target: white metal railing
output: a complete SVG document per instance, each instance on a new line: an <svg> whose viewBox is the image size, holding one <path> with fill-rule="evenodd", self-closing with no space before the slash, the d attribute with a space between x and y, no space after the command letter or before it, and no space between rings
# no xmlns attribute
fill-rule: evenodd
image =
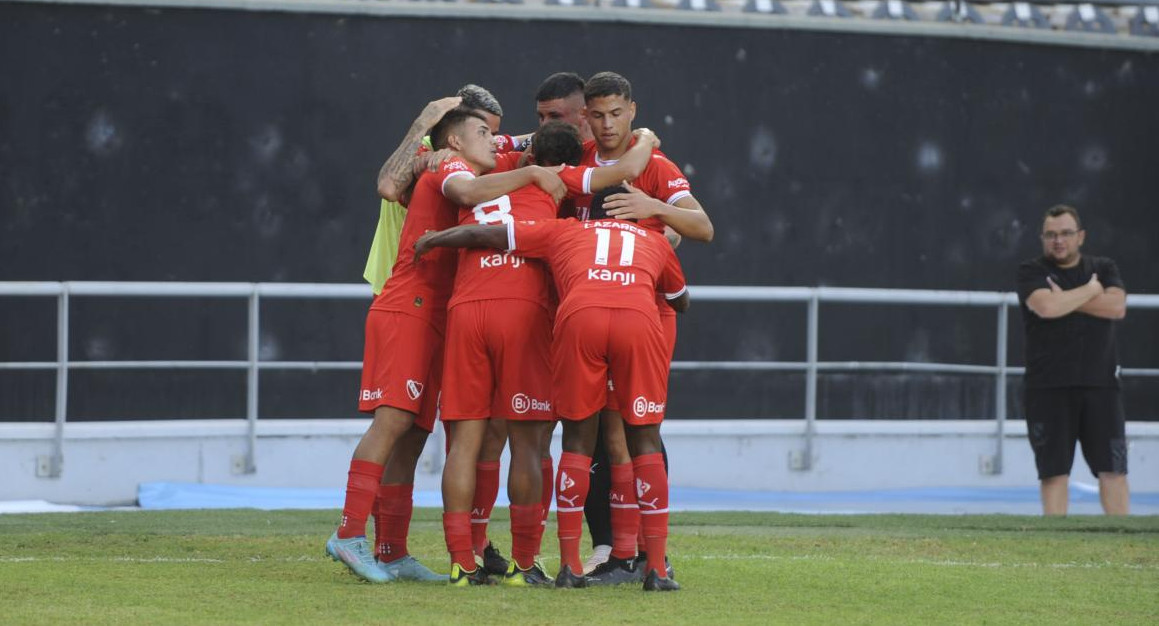
<svg viewBox="0 0 1159 626"><path fill-rule="evenodd" d="M0 296L57 297L57 360L45 362L0 362L0 370L55 369L57 378L53 446L48 476L59 477L63 461L63 437L67 414L68 375L71 369L245 369L247 374L246 440L245 473L255 473L256 422L259 416L258 393L260 370L329 370L360 369L360 361L264 361L259 358L260 308L261 298L344 299L370 299L371 291L367 284L131 282L0 282ZM1018 304L1015 293L998 292L802 287L704 286L690 288L696 301L741 302L798 302L807 304L806 361L673 361L673 370L721 370L800 371L806 372L804 449L794 469L810 469L812 462L816 415L817 376L820 371L892 371L994 375L996 447L992 472L1001 474L1006 415L1006 376L1021 373L1023 369L1007 366L1007 343L1010 307ZM178 297L246 298L248 302L247 360L227 360L73 361L68 357L70 296L171 298ZM992 307L997 312L996 357L994 365L911 362L820 362L818 358L820 303L839 303ZM1159 309L1159 295L1129 295L1130 308ZM1159 368L1124 368L1122 376L1159 376Z"/></svg>

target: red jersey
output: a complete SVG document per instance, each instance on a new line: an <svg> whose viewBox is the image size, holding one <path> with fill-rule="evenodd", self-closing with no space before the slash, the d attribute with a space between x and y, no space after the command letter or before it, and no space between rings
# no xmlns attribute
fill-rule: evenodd
<svg viewBox="0 0 1159 626"><path fill-rule="evenodd" d="M692 196L688 181L677 165L658 150L654 150L651 159L642 174L630 183L651 197L672 205L681 198ZM584 143L580 166L597 167L616 164L617 160L605 161L599 159L597 145L593 139ZM575 197L576 217L586 218L590 208L592 196L589 188L586 195ZM659 218L648 218L638 222L643 227L660 232L664 231L665 224Z"/></svg>
<svg viewBox="0 0 1159 626"><path fill-rule="evenodd" d="M551 268L561 299L556 319L557 324L579 309L593 307L637 310L659 321L656 300L657 291L672 299L686 291L685 280L675 253L663 235L642 228L631 222L618 220L580 221L567 219L530 222L516 222L508 224L508 250L527 256L546 259Z"/></svg>
<svg viewBox="0 0 1159 626"><path fill-rule="evenodd" d="M490 249L465 249L461 251L450 307L464 302L495 299L519 299L532 301L548 309L554 308L554 302L549 293L551 279L542 261ZM529 184L513 192L473 207L460 207L458 224L506 224L516 221L541 221L556 218L558 207L550 195L535 184ZM565 166L559 174L570 194L590 193L591 168ZM511 170L516 166L520 153L497 154L497 164L493 173Z"/></svg>
<svg viewBox="0 0 1159 626"><path fill-rule="evenodd" d="M454 225L458 207L446 198L443 191L446 181L457 176L476 176L471 167L461 158L453 157L444 161L436 172L424 172L417 181L400 236L399 254L389 279L371 305L372 310L394 311L426 319L442 332L446 319L446 309L454 278L457 256L456 251L451 249L437 249L426 255L415 265L411 252L415 241L425 232L443 230Z"/></svg>

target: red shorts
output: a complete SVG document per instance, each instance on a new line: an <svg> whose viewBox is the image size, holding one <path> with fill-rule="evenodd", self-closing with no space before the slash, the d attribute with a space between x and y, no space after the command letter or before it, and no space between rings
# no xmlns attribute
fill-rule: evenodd
<svg viewBox="0 0 1159 626"><path fill-rule="evenodd" d="M614 396L618 406L626 407L622 417L630 425L656 424L662 422L666 398L669 362L664 333L656 318L631 309L616 309L591 307L581 309L570 315L557 327L553 346L554 398L557 411L562 418L573 420L585 419L607 405L610 397ZM607 390L609 377L616 381L614 391Z"/></svg>
<svg viewBox="0 0 1159 626"><path fill-rule="evenodd" d="M546 421L554 419L551 403L551 329L548 311L536 303L524 300L508 299L463 302L454 306L449 312L441 419L448 421L497 418L525 421Z"/></svg>
<svg viewBox="0 0 1159 626"><path fill-rule="evenodd" d="M372 310L367 314L359 406L359 411L373 413L377 407L388 406L416 414L415 424L428 432L432 431L437 414L442 366L443 338L427 320L397 312Z"/></svg>
<svg viewBox="0 0 1159 626"><path fill-rule="evenodd" d="M669 364L673 360L676 345L677 331L677 314L667 303L659 305L669 309L666 313L662 308L660 318L663 329L665 342L667 347ZM620 404L614 392L615 384L609 377L608 384L609 395L607 403L605 407L608 411L620 412Z"/></svg>

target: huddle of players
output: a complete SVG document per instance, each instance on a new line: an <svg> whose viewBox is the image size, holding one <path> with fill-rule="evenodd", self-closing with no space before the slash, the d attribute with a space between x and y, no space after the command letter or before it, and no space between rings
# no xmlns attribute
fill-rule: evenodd
<svg viewBox="0 0 1159 626"><path fill-rule="evenodd" d="M400 240L401 253L390 278L368 312L360 409L376 414L352 459L342 523L327 542L327 552L364 579L382 583L391 579L443 580L405 552L414 465L439 408L450 442L443 479L444 529L452 563L449 582L454 585L488 584L487 569L476 562L479 542L471 536L477 465L492 422L503 420L512 447L508 489L511 503L512 558L502 579L505 584L581 587L594 579L583 576L578 549L592 456L605 406L604 428L612 458L612 557L603 569L612 583L643 579L645 590L678 590L665 565L668 483L658 435L666 398L668 368L675 342L675 311L687 308L688 298L680 265L664 232L666 224L687 235L708 241L712 227L677 167L653 149L659 144L650 131L630 131L635 108L627 80L607 71L591 78L583 92L594 140L581 144L576 126L549 121L531 138L528 153L496 153L497 121L451 97L429 104L395 155L416 150L415 136L429 126L435 157L414 186ZM562 569L553 581L536 562L552 491L556 492ZM557 416L563 420L563 450L553 491L547 444ZM376 518L377 560L366 543L365 525L372 507ZM565 192L581 221L557 218ZM636 183L594 197L593 192L624 180ZM636 563L638 528L648 557ZM522 157L536 164L519 168Z"/></svg>

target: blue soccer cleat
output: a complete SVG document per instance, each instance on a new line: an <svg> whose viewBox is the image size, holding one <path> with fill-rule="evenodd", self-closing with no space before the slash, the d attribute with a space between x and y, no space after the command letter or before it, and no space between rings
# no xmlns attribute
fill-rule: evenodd
<svg viewBox="0 0 1159 626"><path fill-rule="evenodd" d="M357 576L366 581L374 583L386 583L394 579L391 575L381 569L375 560L365 536L361 536L345 539L339 539L336 532L326 541L325 549L328 555L335 560L344 564Z"/></svg>
<svg viewBox="0 0 1159 626"><path fill-rule="evenodd" d="M393 580L409 580L423 582L445 582L449 581L449 576L435 573L409 554L388 563L378 561L377 566Z"/></svg>

